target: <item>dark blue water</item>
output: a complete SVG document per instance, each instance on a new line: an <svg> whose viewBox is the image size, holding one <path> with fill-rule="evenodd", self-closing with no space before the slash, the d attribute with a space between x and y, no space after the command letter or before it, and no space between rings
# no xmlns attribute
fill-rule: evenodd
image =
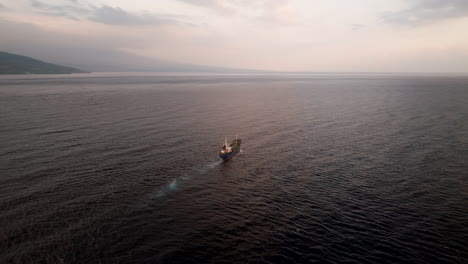
<svg viewBox="0 0 468 264"><path fill-rule="evenodd" d="M298 76L91 76L87 77L21 77L0 79L0 263L7 263L413 263L468 263L468 77L332 75ZM237 134L243 141L242 152L225 165L218 162L217 153L226 135L231 139Z"/></svg>

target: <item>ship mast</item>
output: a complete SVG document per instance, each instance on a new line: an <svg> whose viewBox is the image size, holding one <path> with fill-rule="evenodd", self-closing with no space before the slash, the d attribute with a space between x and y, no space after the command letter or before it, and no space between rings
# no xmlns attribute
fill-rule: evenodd
<svg viewBox="0 0 468 264"><path fill-rule="evenodd" d="M228 147L227 142L227 137L225 135L225 143L224 144L226 148Z"/></svg>

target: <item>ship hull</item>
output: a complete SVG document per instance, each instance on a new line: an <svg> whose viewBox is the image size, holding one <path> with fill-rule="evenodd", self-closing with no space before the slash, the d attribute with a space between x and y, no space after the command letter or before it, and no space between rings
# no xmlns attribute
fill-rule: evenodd
<svg viewBox="0 0 468 264"><path fill-rule="evenodd" d="M227 147L227 143L222 147L219 153L219 157L225 162L230 160L231 159L239 153L241 148L241 139L235 139L237 140L233 140L229 147Z"/></svg>
<svg viewBox="0 0 468 264"><path fill-rule="evenodd" d="M225 162L229 161L231 159L235 156L240 152L240 147L238 147L238 148L229 153L228 153L224 155L219 155L221 159Z"/></svg>

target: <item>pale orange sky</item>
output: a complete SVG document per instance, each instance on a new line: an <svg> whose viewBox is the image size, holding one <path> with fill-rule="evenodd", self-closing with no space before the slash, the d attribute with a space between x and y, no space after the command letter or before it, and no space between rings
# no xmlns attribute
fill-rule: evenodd
<svg viewBox="0 0 468 264"><path fill-rule="evenodd" d="M86 53L95 54L104 49L119 53L129 53L160 60L225 67L284 71L413 72L468 72L468 0L355 0L351 1L333 0L169 0L131 0L99 0L95 1L79 0L1 0L0 5L0 51L17 52L62 62L76 58L84 60ZM68 55L61 57L53 52L54 48ZM89 56L89 61L93 64L93 56Z"/></svg>

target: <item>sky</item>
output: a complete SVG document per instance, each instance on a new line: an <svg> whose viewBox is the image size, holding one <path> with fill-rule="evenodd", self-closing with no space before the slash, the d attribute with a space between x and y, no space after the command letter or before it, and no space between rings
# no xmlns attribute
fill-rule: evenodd
<svg viewBox="0 0 468 264"><path fill-rule="evenodd" d="M52 62L70 65L138 65L148 65L154 62L170 62L231 68L279 71L336 72L468 72L468 0L245 0L33 0L0 0L0 50L25 55Z"/></svg>

